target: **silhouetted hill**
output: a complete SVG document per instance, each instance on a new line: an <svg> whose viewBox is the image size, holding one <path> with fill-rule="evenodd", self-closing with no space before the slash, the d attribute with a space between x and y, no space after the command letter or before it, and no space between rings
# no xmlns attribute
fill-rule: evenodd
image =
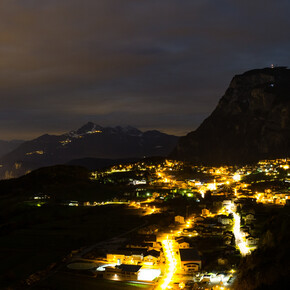
<svg viewBox="0 0 290 290"><path fill-rule="evenodd" d="M91 174L89 170L81 166L57 165L56 166L46 167L38 169L18 178L4 180L0 180L0 195L10 195L20 199L29 197L30 198L34 196L34 195L45 194L51 197L51 201L56 200L76 200L83 201L92 200L90 201L107 200L116 196L116 188L109 185L105 186L91 179ZM120 185L118 193L122 193L122 188Z"/></svg>
<svg viewBox="0 0 290 290"><path fill-rule="evenodd" d="M222 164L238 164L254 162L260 160L269 158L290 157L290 151L290 70L284 67L256 69L234 77L224 96L220 100L218 105L211 115L204 121L196 131L189 133L186 137L181 137L177 146L171 156L173 158L192 161L196 163L201 163L217 165Z"/></svg>
<svg viewBox="0 0 290 290"><path fill-rule="evenodd" d="M85 158L81 159L77 159L67 162L67 165L70 165L81 166L93 171L94 170L102 169L116 165L136 162L140 160L140 158L119 159L111 159L93 158Z"/></svg>
<svg viewBox="0 0 290 290"><path fill-rule="evenodd" d="M24 176L18 178L0 181L0 188L1 192L6 193L27 193L32 194L40 192L48 192L50 188L57 188L58 186L62 188L79 183L88 183L90 174L88 170L80 166L76 166L56 165L56 166L41 168L34 171Z"/></svg>

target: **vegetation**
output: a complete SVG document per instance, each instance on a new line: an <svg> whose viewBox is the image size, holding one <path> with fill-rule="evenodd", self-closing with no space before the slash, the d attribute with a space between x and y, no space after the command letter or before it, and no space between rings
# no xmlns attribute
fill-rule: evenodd
<svg viewBox="0 0 290 290"><path fill-rule="evenodd" d="M290 251L289 244L290 234L289 230L290 226L290 211L289 207L285 207L281 212L269 218L267 222L264 226L264 233L261 238L258 249L250 255L245 257L242 261L239 270L238 277L235 284L235 289L240 290L248 289L246 290L285 289L289 288L289 283L288 279L290 272Z"/></svg>
<svg viewBox="0 0 290 290"><path fill-rule="evenodd" d="M95 181L90 179L90 172L85 168L77 166L72 166L59 165L55 166L49 167L39 169L17 179L3 180L0 181L0 190L1 194L4 199L16 195L20 198L24 198L31 197L40 193L48 195L51 199L51 201L71 200L86 201L99 201L108 200L116 196L116 192L121 193L126 190L126 187L112 185L104 185Z"/></svg>
<svg viewBox="0 0 290 290"><path fill-rule="evenodd" d="M138 217L129 215L122 206L82 207L74 207L62 206L63 202L71 200L84 201L99 201L108 200L122 193L123 186L103 185L91 180L89 171L84 168L76 166L55 166L39 169L18 179L0 181L0 258L2 262L0 266L0 285L9 285L24 278L38 270L44 269L50 264L58 261L75 249L104 240L126 231L142 223ZM34 196L47 196L47 200L35 200Z"/></svg>

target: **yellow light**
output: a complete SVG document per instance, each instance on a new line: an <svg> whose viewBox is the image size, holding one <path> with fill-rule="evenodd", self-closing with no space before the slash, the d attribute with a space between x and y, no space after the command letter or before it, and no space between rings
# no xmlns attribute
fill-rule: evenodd
<svg viewBox="0 0 290 290"><path fill-rule="evenodd" d="M234 218L234 223L233 232L235 237L236 243L240 251L243 256L248 255L250 252L249 248L248 248L240 230L240 217L237 213L233 212L232 211Z"/></svg>
<svg viewBox="0 0 290 290"><path fill-rule="evenodd" d="M168 240L168 235L166 239L162 241L162 245L164 250L164 254L167 261L168 267L167 271L166 271L164 280L160 287L162 288L160 289L166 289L171 281L176 269L177 263L175 258L174 257L174 253L172 247L172 240Z"/></svg>
<svg viewBox="0 0 290 290"><path fill-rule="evenodd" d="M214 183L209 183L207 186L208 190L213 190L211 191L216 190L216 184Z"/></svg>
<svg viewBox="0 0 290 290"><path fill-rule="evenodd" d="M241 179L241 178L240 174L236 174L233 176L233 180L236 182L240 181Z"/></svg>

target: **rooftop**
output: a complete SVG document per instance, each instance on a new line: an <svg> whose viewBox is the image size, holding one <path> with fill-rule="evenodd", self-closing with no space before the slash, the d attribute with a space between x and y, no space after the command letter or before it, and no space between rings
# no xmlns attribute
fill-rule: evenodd
<svg viewBox="0 0 290 290"><path fill-rule="evenodd" d="M120 269L125 272L134 272L134 273L138 272L141 268L143 266L136 265L132 265L122 264L118 266L115 267L119 269Z"/></svg>

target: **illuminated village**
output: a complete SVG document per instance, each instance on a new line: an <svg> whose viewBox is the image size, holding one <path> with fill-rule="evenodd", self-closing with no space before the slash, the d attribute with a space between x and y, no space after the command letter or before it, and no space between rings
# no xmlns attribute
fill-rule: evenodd
<svg viewBox="0 0 290 290"><path fill-rule="evenodd" d="M91 180L104 184L121 184L127 189L110 200L99 202L68 201L65 206L95 206L99 207L114 206L124 206L128 212L135 212L144 219L144 224L125 234L72 253L67 261L67 271L89 271L95 278L123 282L141 283L150 289L232 289L240 259L255 250L259 244L263 223L268 211L273 209L278 210L289 205L289 186L290 178L289 159L265 160L251 166L237 167L211 167L195 166L181 162L166 160L161 161L152 159L129 164L115 166L108 169L92 172ZM46 196L34 196L34 201L41 206L50 199Z"/></svg>

